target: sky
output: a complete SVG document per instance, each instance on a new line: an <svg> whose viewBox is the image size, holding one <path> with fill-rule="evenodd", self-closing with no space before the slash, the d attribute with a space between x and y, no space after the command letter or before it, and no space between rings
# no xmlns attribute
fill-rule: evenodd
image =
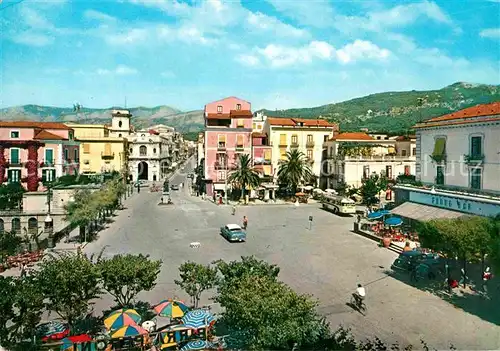
<svg viewBox="0 0 500 351"><path fill-rule="evenodd" d="M205 104L229 96L236 96L251 102L253 111L260 108L277 109L316 106L385 91L438 89L458 81L477 83L500 84L500 0L393 1L389 0L230 0L4 0L0 2L0 108L28 104L70 107L76 102L85 107L101 108L124 105L126 100L128 107L168 105L184 111L202 109Z"/></svg>

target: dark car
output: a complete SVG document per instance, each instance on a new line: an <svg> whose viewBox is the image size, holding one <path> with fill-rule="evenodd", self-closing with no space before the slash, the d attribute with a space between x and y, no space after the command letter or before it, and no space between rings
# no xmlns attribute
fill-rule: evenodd
<svg viewBox="0 0 500 351"><path fill-rule="evenodd" d="M443 275L444 265L444 260L439 255L431 253L427 253L417 250L402 252L391 266L391 269L395 271L401 271L410 272L415 269L416 278L424 278L426 277L431 279L439 275Z"/></svg>
<svg viewBox="0 0 500 351"><path fill-rule="evenodd" d="M171 190L179 190L179 185L175 184L172 184L171 186Z"/></svg>

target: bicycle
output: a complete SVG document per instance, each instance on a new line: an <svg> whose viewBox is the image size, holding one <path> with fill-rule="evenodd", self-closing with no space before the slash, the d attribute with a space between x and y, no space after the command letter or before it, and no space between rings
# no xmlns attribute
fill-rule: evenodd
<svg viewBox="0 0 500 351"><path fill-rule="evenodd" d="M353 293L351 296L350 305L352 306L360 312L363 313L365 313L367 309L363 299L362 299L358 297Z"/></svg>

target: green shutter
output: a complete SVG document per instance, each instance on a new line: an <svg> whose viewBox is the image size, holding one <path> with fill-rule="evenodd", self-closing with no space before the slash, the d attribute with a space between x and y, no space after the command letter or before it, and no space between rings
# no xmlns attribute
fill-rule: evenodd
<svg viewBox="0 0 500 351"><path fill-rule="evenodd" d="M47 170L42 170L42 183L45 184L47 180L47 176L46 176L47 174L47 172L46 174Z"/></svg>
<svg viewBox="0 0 500 351"><path fill-rule="evenodd" d="M446 140L443 138L439 138L435 140L434 152L433 150L432 156L444 156L445 152L445 150Z"/></svg>
<svg viewBox="0 0 500 351"><path fill-rule="evenodd" d="M471 140L471 156L480 156L482 153L481 147L482 142L482 138L480 137L472 137Z"/></svg>
<svg viewBox="0 0 500 351"><path fill-rule="evenodd" d="M50 178L53 183L56 179L56 170L54 169L50 169L52 170L49 170L51 174L51 178Z"/></svg>
<svg viewBox="0 0 500 351"><path fill-rule="evenodd" d="M46 149L45 152L45 162L52 165L53 163L53 149Z"/></svg>
<svg viewBox="0 0 500 351"><path fill-rule="evenodd" d="M13 148L10 152L11 158L10 162L15 164L19 163L19 149Z"/></svg>

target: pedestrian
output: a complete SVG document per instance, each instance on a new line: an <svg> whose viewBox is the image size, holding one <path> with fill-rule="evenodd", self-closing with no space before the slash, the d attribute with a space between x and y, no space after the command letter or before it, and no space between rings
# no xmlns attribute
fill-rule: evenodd
<svg viewBox="0 0 500 351"><path fill-rule="evenodd" d="M246 231L248 224L248 218L245 216L243 216L243 229L245 229Z"/></svg>
<svg viewBox="0 0 500 351"><path fill-rule="evenodd" d="M483 275L483 290L486 294L488 291L487 284L490 279L492 278L492 274L490 271L490 267L487 267L484 272Z"/></svg>
<svg viewBox="0 0 500 351"><path fill-rule="evenodd" d="M26 276L26 266L24 262L22 262L20 268L21 272L20 275L22 278Z"/></svg>
<svg viewBox="0 0 500 351"><path fill-rule="evenodd" d="M357 216L357 223L359 224L361 221L361 216L359 213Z"/></svg>

